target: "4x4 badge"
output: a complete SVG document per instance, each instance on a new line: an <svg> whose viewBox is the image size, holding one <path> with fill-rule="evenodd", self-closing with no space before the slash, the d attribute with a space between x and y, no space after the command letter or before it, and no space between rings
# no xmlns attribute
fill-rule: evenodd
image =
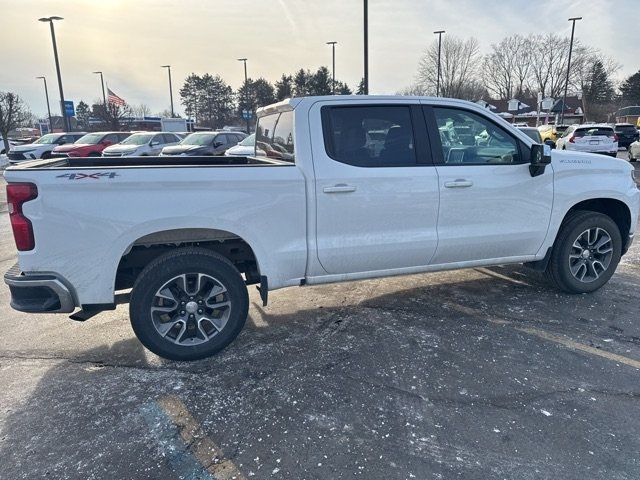
<svg viewBox="0 0 640 480"><path fill-rule="evenodd" d="M89 174L81 173L70 173L59 175L55 178L67 178L70 180L77 180L90 179L99 180L104 177L111 179L119 175L115 172L97 172Z"/></svg>

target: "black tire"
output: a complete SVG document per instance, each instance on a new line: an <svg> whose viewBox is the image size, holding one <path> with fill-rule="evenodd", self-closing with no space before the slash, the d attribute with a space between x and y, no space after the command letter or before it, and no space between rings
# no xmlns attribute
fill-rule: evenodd
<svg viewBox="0 0 640 480"><path fill-rule="evenodd" d="M42 154L41 159L50 159L51 157L51 152L49 151L47 151Z"/></svg>
<svg viewBox="0 0 640 480"><path fill-rule="evenodd" d="M90 157L100 157L102 156L101 153L97 152L92 152L87 156Z"/></svg>
<svg viewBox="0 0 640 480"><path fill-rule="evenodd" d="M548 279L559 289L565 292L575 294L592 292L602 287L611 277L616 269L621 257L622 243L621 235L617 224L609 217L598 212L579 210L570 214L563 223L554 244L550 260L545 273ZM582 281L572 274L570 266L570 256L575 250L573 246L578 240L581 233L594 228L602 229L609 235L612 249L610 259L606 269L599 274L596 279L588 281ZM589 260L584 259L583 264Z"/></svg>
<svg viewBox="0 0 640 480"><path fill-rule="evenodd" d="M247 316L249 303L247 289L243 279L234 265L221 255L202 248L189 247L176 250L165 254L152 261L139 275L133 287L130 304L130 319L134 332L143 345L155 354L171 360L192 361L212 356L224 348L235 339L244 326ZM213 277L226 289L224 296L230 304L227 320L220 330L209 338L196 345L182 345L175 342L181 338L168 339L170 335L163 336L157 329L151 309L155 304L159 290L178 275L198 273ZM186 313L183 332L188 333L189 327L195 335L199 335L196 330L200 325L196 326L195 320L186 320L187 316L194 317ZM176 311L169 315L175 315L172 320L185 313ZM187 308L179 306L175 308Z"/></svg>

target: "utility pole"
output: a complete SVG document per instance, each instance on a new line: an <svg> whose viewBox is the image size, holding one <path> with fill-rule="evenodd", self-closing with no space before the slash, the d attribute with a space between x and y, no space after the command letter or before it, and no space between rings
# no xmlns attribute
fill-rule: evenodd
<svg viewBox="0 0 640 480"><path fill-rule="evenodd" d="M369 94L369 73L368 50L368 0L363 0L364 2L363 6L364 28L364 75L363 79L364 83L364 94L367 95Z"/></svg>
<svg viewBox="0 0 640 480"><path fill-rule="evenodd" d="M63 20L63 18L58 16L53 16L49 17L43 17L39 19L40 22L49 22L53 48L56 70L59 90L60 98L60 105L64 128L67 132L71 131L69 120L67 116L64 101L64 96L59 61L56 40L53 22L57 20Z"/></svg>
<svg viewBox="0 0 640 480"><path fill-rule="evenodd" d="M107 103L106 98L104 81L103 76L103 72L101 71L94 71L92 73L101 75L100 76L101 84L103 100L103 105L106 110L107 107Z"/></svg>
<svg viewBox="0 0 640 480"><path fill-rule="evenodd" d="M442 34L446 32L443 30L433 32L438 35L438 46L437 69L437 83L436 96L439 97L440 95L440 90L441 68L441 46Z"/></svg>
<svg viewBox="0 0 640 480"><path fill-rule="evenodd" d="M46 77L42 76L36 77L38 79L42 79L44 83L44 87L46 100L48 116L49 128L49 133L53 133L53 125L51 115L50 107Z"/></svg>
<svg viewBox="0 0 640 480"><path fill-rule="evenodd" d="M333 41L329 41L331 42L326 42L327 45L331 45L332 47L332 94L335 95L335 87L336 83L335 78L335 45L339 42Z"/></svg>
<svg viewBox="0 0 640 480"><path fill-rule="evenodd" d="M560 123L561 125L564 124L564 114L566 107L566 102L570 72L571 61L574 38L575 26L575 22L582 19L582 17L574 17L569 19L572 23L571 37L570 42L570 46L568 58L566 78L563 99L563 103L561 112Z"/></svg>
<svg viewBox="0 0 640 480"><path fill-rule="evenodd" d="M246 120L246 133L249 134L250 132L250 121L249 116L250 112L248 106L249 108L249 93L248 91L249 87L248 83L247 66L247 58L241 58L236 60L243 62L244 66L244 76L245 82L244 80L245 94L245 109L247 113L242 112Z"/></svg>
<svg viewBox="0 0 640 480"><path fill-rule="evenodd" d="M163 68L167 68L168 72L169 88L170 97L171 117L175 118L174 108L173 97L172 89L171 70L171 66L169 65L164 65L160 67Z"/></svg>

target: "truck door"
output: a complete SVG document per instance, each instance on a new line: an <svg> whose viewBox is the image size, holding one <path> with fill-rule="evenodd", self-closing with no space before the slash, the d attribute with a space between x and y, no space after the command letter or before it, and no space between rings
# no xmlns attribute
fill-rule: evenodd
<svg viewBox="0 0 640 480"><path fill-rule="evenodd" d="M391 103L341 104L332 101L329 105L316 104L310 111L310 121L316 192L316 234L318 259L325 271L331 274L352 273L428 265L435 252L438 240L436 230L439 200L437 171L432 163L429 142L423 115L419 106L403 102Z"/></svg>
<svg viewBox="0 0 640 480"><path fill-rule="evenodd" d="M440 183L440 208L438 220L439 244L432 263L436 264L535 255L542 245L549 225L553 200L553 171L550 165L543 174L532 178L529 169L529 147L511 133L488 117L469 110L447 107L424 107Z"/></svg>

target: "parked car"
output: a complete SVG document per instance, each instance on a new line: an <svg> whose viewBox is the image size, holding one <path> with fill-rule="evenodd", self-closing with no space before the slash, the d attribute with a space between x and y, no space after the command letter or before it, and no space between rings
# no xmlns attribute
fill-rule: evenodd
<svg viewBox="0 0 640 480"><path fill-rule="evenodd" d="M10 140L8 141L9 145L7 148L7 146L2 138L0 136L0 155L4 155L5 154L9 151L16 146L16 144Z"/></svg>
<svg viewBox="0 0 640 480"><path fill-rule="evenodd" d="M640 160L640 140L636 140L636 141L632 143L629 147L628 151L628 155L629 161L633 162L638 160L639 158Z"/></svg>
<svg viewBox="0 0 640 480"><path fill-rule="evenodd" d="M538 127L541 136L542 142L549 145L553 148L556 148L556 144L557 140L561 137L569 126L567 125L542 125Z"/></svg>
<svg viewBox="0 0 640 480"><path fill-rule="evenodd" d="M606 154L611 156L616 157L618 149L618 139L612 126L604 124L587 124L583 125L573 125L568 128L560 139L556 143L556 148L564 150L571 150L583 152Z"/></svg>
<svg viewBox="0 0 640 480"><path fill-rule="evenodd" d="M516 127L523 132L533 140L537 143L543 143L540 133L538 129L534 127L530 127L526 126L527 127Z"/></svg>
<svg viewBox="0 0 640 480"><path fill-rule="evenodd" d="M200 156L223 155L230 148L245 138L247 135L239 132L227 132L212 131L208 132L198 132L190 134L177 145L165 147L161 152L162 156L172 155L187 156Z"/></svg>
<svg viewBox="0 0 640 480"><path fill-rule="evenodd" d="M105 158L26 162L5 170L9 208L19 263L5 275L14 309L34 313L76 312L73 319L84 320L115 305L115 290L132 288L129 309L133 331L148 349L166 358L189 361L213 355L231 342L243 328L250 305L246 285L257 284L265 306L269 291L281 288L450 269L522 263L546 273L553 284L567 293L588 293L605 286L632 242L640 211L640 195L630 163L574 151L554 151L547 157L544 146L479 105L461 100L390 96L326 97L295 98L257 110L256 139L288 154L285 161L267 157L219 157L159 158L141 162L135 157L124 157L116 167ZM487 132L487 146L477 146L472 136L441 138L438 129L467 126L474 132ZM382 147L371 146L371 137L382 136ZM547 294L539 288L536 292L542 302Z"/></svg>
<svg viewBox="0 0 640 480"><path fill-rule="evenodd" d="M175 145L182 140L177 134L170 132L162 132L158 133L150 132L139 132L132 134L121 142L117 144L106 147L102 152L102 156L109 157L134 156L141 156L158 155L164 147L168 146Z"/></svg>
<svg viewBox="0 0 640 480"><path fill-rule="evenodd" d="M41 137L32 143L13 146L9 152L8 156L10 163L16 163L27 160L40 159L45 159L50 158L54 148L61 145L72 144L86 134L86 132L71 132L69 133L57 133L47 134Z"/></svg>
<svg viewBox="0 0 640 480"><path fill-rule="evenodd" d="M72 144L64 145L55 147L50 156L54 158L67 157L92 157L101 156L102 151L109 146L121 142L132 134L128 132L96 132L86 134Z"/></svg>
<svg viewBox="0 0 640 480"><path fill-rule="evenodd" d="M614 131L618 137L618 146L622 148L627 148L635 141L639 140L640 137L637 129L633 124L625 123L619 123L614 125Z"/></svg>
<svg viewBox="0 0 640 480"><path fill-rule="evenodd" d="M259 155L265 156L266 154L264 150L258 148L258 152L255 151L255 134L251 134L245 138L235 146L232 147L225 151L225 156L235 156L246 157L250 156Z"/></svg>

